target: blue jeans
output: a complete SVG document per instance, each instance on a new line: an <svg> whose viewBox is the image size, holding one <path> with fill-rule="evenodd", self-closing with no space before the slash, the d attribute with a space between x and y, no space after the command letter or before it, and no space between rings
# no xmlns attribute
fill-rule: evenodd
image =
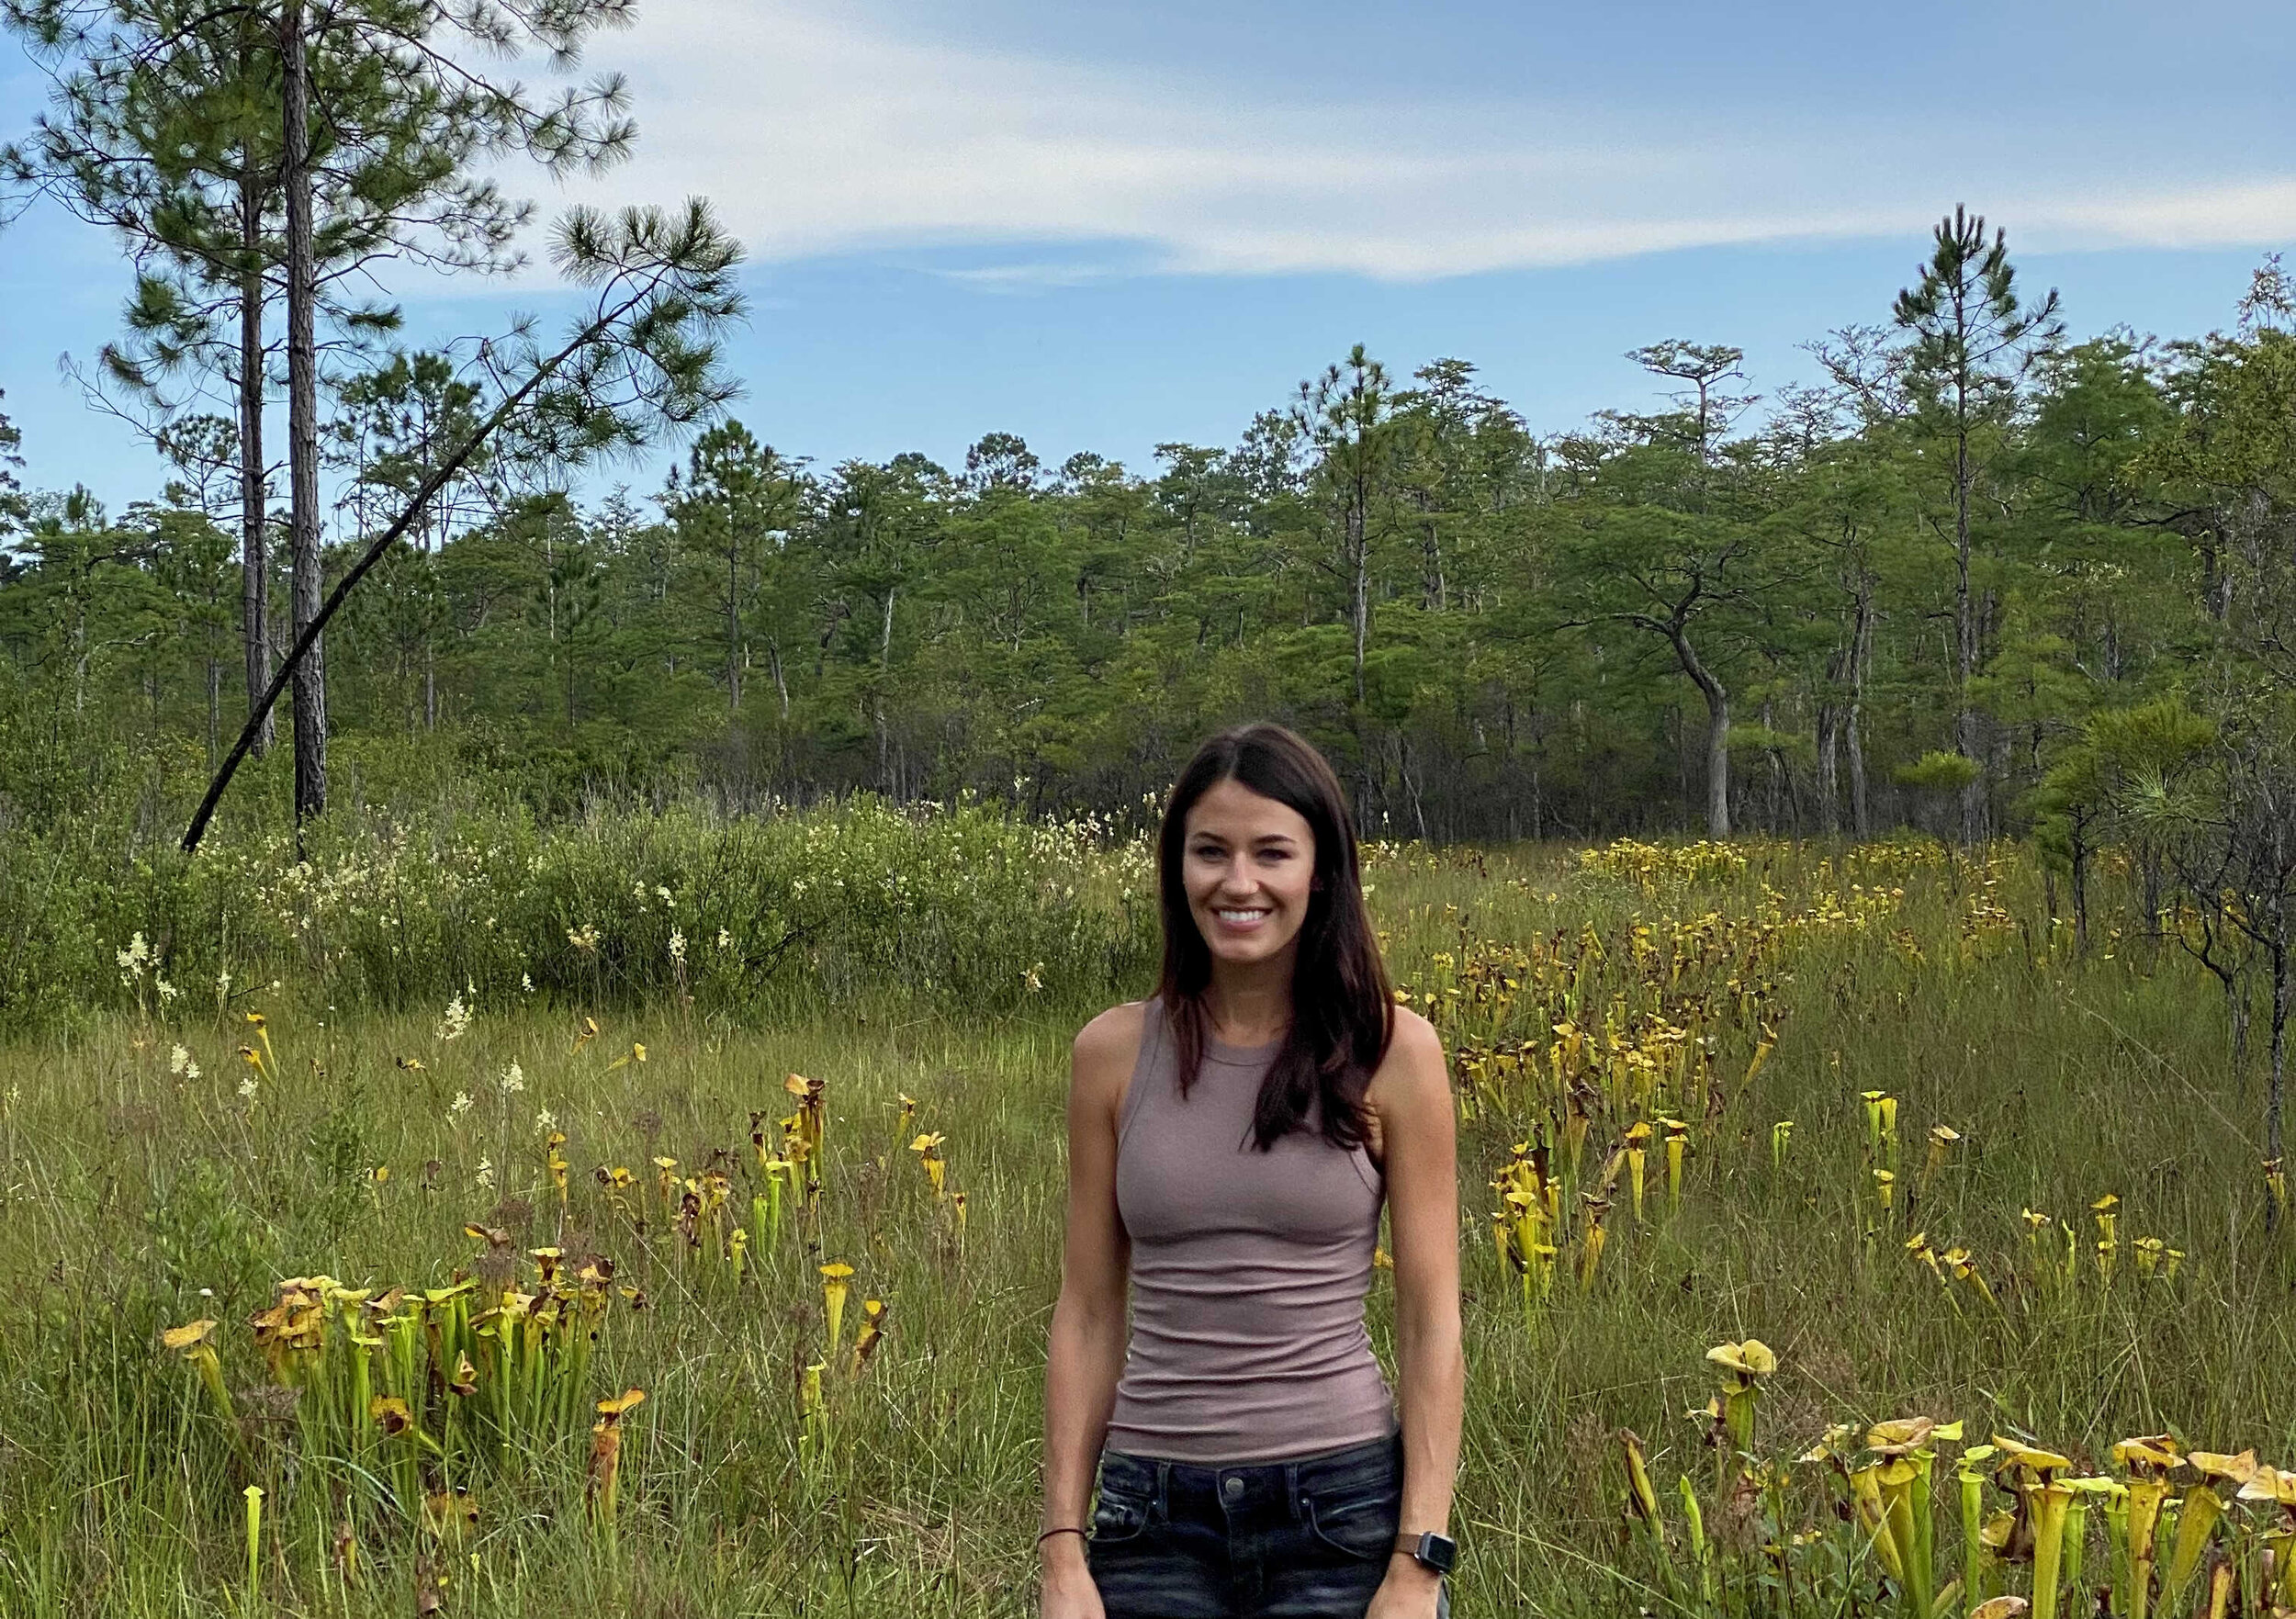
<svg viewBox="0 0 2296 1619"><path fill-rule="evenodd" d="M1098 1470L1098 1497L1086 1555L1109 1619L1360 1619L1387 1573L1400 1525L1402 1464L1399 1434L1341 1450L1283 1462L1209 1467L1105 1450ZM1439 1599L1440 1613L1448 1613L1447 1590Z"/></svg>

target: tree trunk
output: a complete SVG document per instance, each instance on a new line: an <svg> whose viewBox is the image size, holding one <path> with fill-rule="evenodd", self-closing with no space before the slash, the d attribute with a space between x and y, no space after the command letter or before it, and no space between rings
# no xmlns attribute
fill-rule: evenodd
<svg viewBox="0 0 2296 1619"><path fill-rule="evenodd" d="M310 84L302 0L287 0L281 17L284 163L287 232L292 624L298 638L320 613L323 584L319 508L315 308L316 297L310 123ZM294 671L295 802L298 831L303 823L324 813L327 796L326 720L323 643L316 640Z"/></svg>
<svg viewBox="0 0 2296 1619"><path fill-rule="evenodd" d="M1829 702L1820 704L1818 716L1816 757L1816 781L1820 833L1829 837L1840 834L1839 787L1839 751L1843 715L1840 705Z"/></svg>
<svg viewBox="0 0 2296 1619"><path fill-rule="evenodd" d="M1872 836L1866 765L1862 738L1862 714L1866 678L1870 668L1875 619L1871 577L1862 574L1857 596L1851 648L1850 704L1844 728L1851 774L1851 832L1861 841Z"/></svg>
<svg viewBox="0 0 2296 1619"><path fill-rule="evenodd" d="M2235 1080L2244 1096L2251 1017L2250 999L2247 984L2247 967L2244 964L2223 977L2230 1027L2231 1057Z"/></svg>
<svg viewBox="0 0 2296 1619"><path fill-rule="evenodd" d="M737 586L738 544L729 539L728 553L727 623L727 644L726 665L730 713L737 712L740 696L739 657L739 602Z"/></svg>
<svg viewBox="0 0 2296 1619"><path fill-rule="evenodd" d="M889 782L889 747L884 690L889 675L890 646L893 634L897 587L888 587L884 598L880 654L880 665L874 703L876 728L878 733L879 775L881 789L895 796Z"/></svg>
<svg viewBox="0 0 2296 1619"><path fill-rule="evenodd" d="M1356 703L1359 711L1366 701L1365 669L1368 623L1368 571L1367 515L1358 503L1350 509L1347 518L1353 568L1354 688Z"/></svg>
<svg viewBox="0 0 2296 1619"><path fill-rule="evenodd" d="M240 184L241 272L239 291L240 335L238 396L242 581L242 633L247 701L251 709L269 683L273 666L268 629L267 481L264 433L264 287L260 255L262 197L252 148L242 148ZM275 736L272 717L265 714L251 751L258 759L267 753Z"/></svg>
<svg viewBox="0 0 2296 1619"><path fill-rule="evenodd" d="M2282 1133L2283 1101L2287 1055L2287 1026L2290 1011L2291 990L2290 953L2284 927L2268 950L2271 971L2270 1034L2266 1112L2266 1157L2276 1170L2284 1170ZM2279 1210L2277 1198L2268 1202L2268 1230L2277 1229Z"/></svg>
<svg viewBox="0 0 2296 1619"><path fill-rule="evenodd" d="M1780 831L1789 793L1785 770L1782 756L1773 743L1765 745L1765 757L1768 771L1765 814L1768 823L1764 830L1775 837ZM1766 736L1774 736L1773 698L1765 697L1761 707L1761 722Z"/></svg>
<svg viewBox="0 0 2296 1619"><path fill-rule="evenodd" d="M1970 507L1974 478L1964 387L1957 409L1954 475L1954 540L1956 579L1955 652L1957 680L1956 746L1962 754L1980 768L1963 790L1961 804L1961 838L1964 846L1974 846L1982 838L1985 781L1978 736L1978 716L1968 694L1976 661L1976 629L1971 579Z"/></svg>
<svg viewBox="0 0 2296 1619"><path fill-rule="evenodd" d="M790 716L791 700L776 635L768 636L768 645L770 669L777 691L781 718L786 723Z"/></svg>
<svg viewBox="0 0 2296 1619"><path fill-rule="evenodd" d="M1442 563L1439 524L1430 516L1424 519L1423 538L1423 608L1438 613L1447 611L1447 586Z"/></svg>
<svg viewBox="0 0 2296 1619"><path fill-rule="evenodd" d="M1682 666L1705 696L1709 711L1706 742L1707 781L1706 817L1709 838L1717 841L1730 837L1728 753L1729 701L1728 691L1718 679L1702 666L1686 635L1676 629L1671 637Z"/></svg>
<svg viewBox="0 0 2296 1619"><path fill-rule="evenodd" d="M1841 753L1845 739L1854 736L1854 717L1862 685L1861 661L1870 618L1870 589L1863 583L1862 569L1853 569L1849 577L1853 611L1848 636L1829 654L1826 673L1827 699L1819 706L1817 727L1817 782L1820 831L1834 837L1841 830Z"/></svg>
<svg viewBox="0 0 2296 1619"><path fill-rule="evenodd" d="M1399 732L1397 741L1399 771L1410 800L1419 839L1424 843L1429 841L1429 833L1419 787L1412 766L1408 739Z"/></svg>
<svg viewBox="0 0 2296 1619"><path fill-rule="evenodd" d="M2087 874L2089 851L2085 828L2077 818L2069 828L2070 875L2077 954L2086 958L2088 947Z"/></svg>

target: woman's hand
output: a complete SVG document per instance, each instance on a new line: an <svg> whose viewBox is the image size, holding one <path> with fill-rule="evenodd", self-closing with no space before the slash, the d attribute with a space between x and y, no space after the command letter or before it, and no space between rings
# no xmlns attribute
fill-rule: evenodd
<svg viewBox="0 0 2296 1619"><path fill-rule="evenodd" d="M1440 1610L1441 1577L1409 1556L1399 1552L1390 1560L1388 1573L1366 1611L1366 1619L1435 1619Z"/></svg>
<svg viewBox="0 0 2296 1619"><path fill-rule="evenodd" d="M1062 1534L1041 1543L1042 1565L1039 1613L1041 1619L1104 1619L1104 1606L1088 1568L1080 1537Z"/></svg>

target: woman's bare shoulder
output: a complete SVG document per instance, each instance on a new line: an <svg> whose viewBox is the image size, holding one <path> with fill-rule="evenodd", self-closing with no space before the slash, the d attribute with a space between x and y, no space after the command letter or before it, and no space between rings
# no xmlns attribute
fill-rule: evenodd
<svg viewBox="0 0 2296 1619"><path fill-rule="evenodd" d="M1076 1087L1106 1095L1120 1091L1136 1062L1144 1033L1147 1002L1122 1003L1099 1013L1078 1032L1073 1045L1073 1074Z"/></svg>
<svg viewBox="0 0 2296 1619"><path fill-rule="evenodd" d="M1390 1054L1401 1052L1409 1061L1423 1062L1431 1057L1439 1062L1442 1059L1442 1048L1439 1035L1429 1019L1417 1011L1406 1006L1397 1006L1394 1014Z"/></svg>
<svg viewBox="0 0 2296 1619"><path fill-rule="evenodd" d="M1409 1007L1397 1006L1389 1051L1372 1082L1374 1105L1417 1096L1447 1096L1448 1085L1445 1056L1438 1033L1427 1018Z"/></svg>

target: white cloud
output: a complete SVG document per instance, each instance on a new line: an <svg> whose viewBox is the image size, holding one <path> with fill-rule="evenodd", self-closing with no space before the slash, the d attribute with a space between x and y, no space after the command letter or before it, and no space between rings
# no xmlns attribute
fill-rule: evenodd
<svg viewBox="0 0 2296 1619"><path fill-rule="evenodd" d="M2087 245L2143 245L2184 248L2225 247L2284 242L2296 237L2296 178L2199 184L2183 190L2143 192L2125 196L2072 196L2041 203L2031 211L2033 222L2045 231L2063 235Z"/></svg>
<svg viewBox="0 0 2296 1619"><path fill-rule="evenodd" d="M2068 142L2054 166L2005 130L1960 129L1950 150L1890 127L1880 108L1862 125L1838 109L1807 131L1687 109L1677 118L1516 105L1249 104L1101 67L923 42L869 29L808 0L651 0L635 34L603 41L599 59L629 67L642 130L636 163L577 191L602 201L708 195L758 257L770 262L872 248L993 247L999 264L956 273L993 287L1057 285L1140 270L1210 275L1333 272L1405 281L1735 242L1916 233L1960 195L2011 226L2022 246L2220 245L2275 241L2296 233L2296 179L2212 176L2189 185L2169 175L2120 188L2117 153Z"/></svg>

